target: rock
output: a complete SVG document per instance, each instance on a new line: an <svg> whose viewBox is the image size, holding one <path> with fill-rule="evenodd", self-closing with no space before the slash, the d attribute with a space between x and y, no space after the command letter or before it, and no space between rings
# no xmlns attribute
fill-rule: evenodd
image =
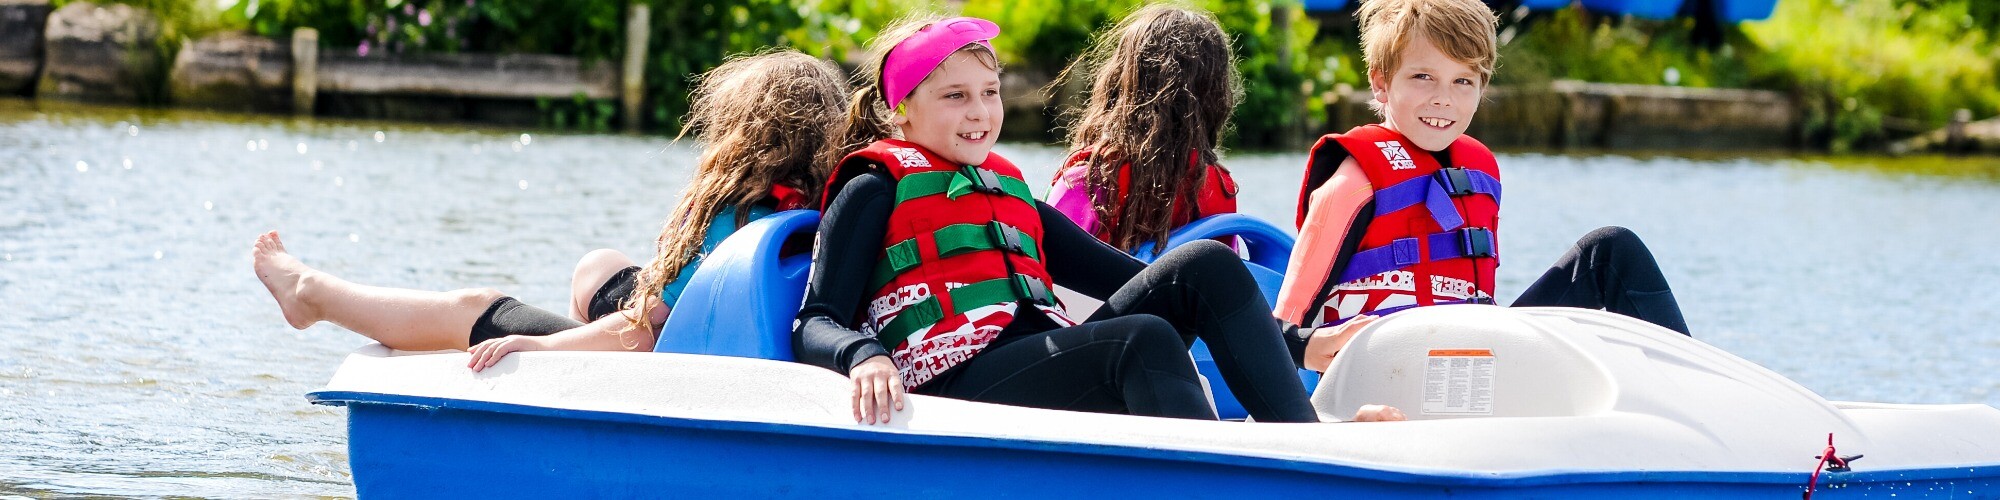
<svg viewBox="0 0 2000 500"><path fill-rule="evenodd" d="M0 95L23 95L32 90L43 62L43 30L51 9L47 0L0 0Z"/></svg>
<svg viewBox="0 0 2000 500"><path fill-rule="evenodd" d="M100 102L145 103L158 102L162 63L160 53L160 23L150 11L121 4L105 6L79 1L67 5L49 15L45 37L45 63L37 88L38 97Z"/></svg>
<svg viewBox="0 0 2000 500"><path fill-rule="evenodd" d="M292 67L290 43L256 36L246 33L234 32L207 36L183 47L176 56L167 84L169 98L177 105L228 111L286 112L293 107Z"/></svg>

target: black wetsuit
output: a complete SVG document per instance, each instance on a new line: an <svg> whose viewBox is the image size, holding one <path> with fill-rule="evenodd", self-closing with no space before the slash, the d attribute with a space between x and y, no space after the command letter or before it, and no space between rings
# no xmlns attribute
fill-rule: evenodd
<svg viewBox="0 0 2000 500"><path fill-rule="evenodd" d="M1215 419L1186 350L1197 337L1208 342L1225 381L1249 413L1259 421L1317 421L1295 369L1303 356L1305 340L1280 328L1255 282L1236 255L1220 243L1198 242L1175 249L1149 266L1095 239L1053 208L1037 202L1044 230L1041 255L1055 284L1106 302L1085 324L1065 328L1027 306L985 350L914 389L915 393L1030 407L1185 418ZM877 170L857 177L840 189L822 217L813 277L796 328L795 345L799 360L845 374L862 361L890 352L877 340L854 329L870 290L866 288L894 207L894 179Z"/></svg>

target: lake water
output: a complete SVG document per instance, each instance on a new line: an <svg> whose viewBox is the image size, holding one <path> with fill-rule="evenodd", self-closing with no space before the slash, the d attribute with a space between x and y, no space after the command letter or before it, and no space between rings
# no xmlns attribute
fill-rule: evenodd
<svg viewBox="0 0 2000 500"><path fill-rule="evenodd" d="M692 149L658 137L545 134L533 131L315 120L66 106L0 99L0 494L256 497L353 495L345 455L344 409L310 406L302 396L320 386L362 338L330 324L292 331L249 269L248 248L255 235L274 228L306 263L359 283L437 290L491 285L534 304L562 306L575 259L602 246L644 257L692 162ZM1696 337L1768 367L1833 400L2000 404L2000 294L1983 291L2000 279L2000 162L1994 159L1715 157L1527 154L1502 154L1507 179L1501 297L1508 301L1583 233L1605 224L1630 226L1648 241L1672 282ZM1290 221L1303 154L1230 154L1227 162L1244 188L1243 211L1269 220ZM1045 186L1060 150L1012 143L998 150L1027 169L1032 185Z"/></svg>

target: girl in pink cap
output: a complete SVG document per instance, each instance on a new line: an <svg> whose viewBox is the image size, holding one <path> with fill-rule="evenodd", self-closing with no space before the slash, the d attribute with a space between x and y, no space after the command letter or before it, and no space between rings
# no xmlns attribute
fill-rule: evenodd
<svg viewBox="0 0 2000 500"><path fill-rule="evenodd" d="M1149 267L1094 238L1051 207L1032 198L1019 170L991 150L1001 128L1000 67L989 43L1001 30L984 19L923 17L898 23L878 36L850 113L850 152L830 173L811 282L795 329L799 360L847 374L853 382L854 418L861 423L888 423L900 411L904 392L1031 407L1200 419L1215 419L1186 349L1198 337L1214 350L1224 378L1254 419L1269 422L1317 421L1295 369L1308 343L1322 341L1283 334L1238 256L1219 243L1204 242L1175 249ZM1072 318L1050 292L1054 284L1105 302L1090 319Z"/></svg>

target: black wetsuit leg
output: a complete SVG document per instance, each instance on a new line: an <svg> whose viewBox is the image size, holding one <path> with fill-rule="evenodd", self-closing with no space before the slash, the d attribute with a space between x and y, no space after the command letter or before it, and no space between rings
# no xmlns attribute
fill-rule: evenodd
<svg viewBox="0 0 2000 500"><path fill-rule="evenodd" d="M1178 331L1185 347L1198 338L1206 342L1226 383L1251 416L1261 422L1318 422L1317 416L1296 371L1296 361L1262 293L1238 256L1224 244L1206 240L1189 243L1164 254L1113 294L1093 316L1092 321L1134 315L1157 315Z"/></svg>
<svg viewBox="0 0 2000 500"><path fill-rule="evenodd" d="M1633 317L1691 336L1676 300L1653 256L1638 236L1626 228L1613 226L1598 229L1586 235L1517 299L1511 306L1555 306L1600 309Z"/></svg>
<svg viewBox="0 0 2000 500"><path fill-rule="evenodd" d="M1030 313L1018 317L1000 337L976 355L916 389L915 393L975 401L1051 409L1209 420L1216 419L1183 344L1173 326L1155 315L1131 315L1064 328L1045 329L1054 326L1045 316Z"/></svg>
<svg viewBox="0 0 2000 500"><path fill-rule="evenodd" d="M475 322L469 334L468 345L477 345L483 341L514 335L538 336L551 334L584 325L574 319L525 304L512 297L502 297L494 302Z"/></svg>
<svg viewBox="0 0 2000 500"><path fill-rule="evenodd" d="M494 302L475 322L469 334L468 345L476 345L487 340L513 335L541 336L555 333L584 325L571 318L523 303L512 297L503 297ZM615 273L593 295L589 304L588 319L593 321L618 310L618 303L630 295L636 284L636 273L641 269L637 266L632 266Z"/></svg>

